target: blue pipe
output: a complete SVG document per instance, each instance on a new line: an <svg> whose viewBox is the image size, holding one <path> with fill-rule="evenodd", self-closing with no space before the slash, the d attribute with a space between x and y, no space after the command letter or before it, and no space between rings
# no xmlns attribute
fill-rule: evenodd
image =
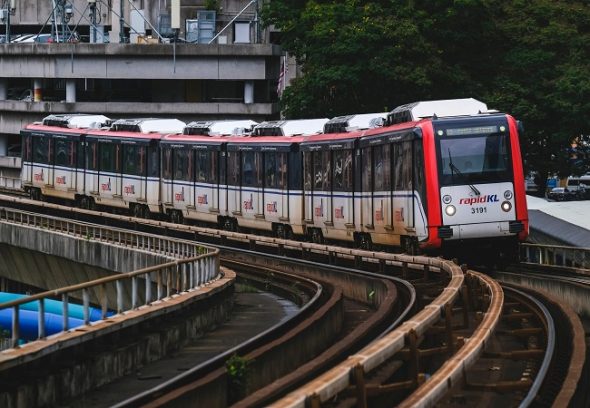
<svg viewBox="0 0 590 408"><path fill-rule="evenodd" d="M37 311L23 310L19 310L19 329L20 339L27 341L32 340L36 340L38 337L38 317L39 313ZM47 336L63 331L63 316L51 313L45 313L45 332ZM0 310L0 329L6 330L12 334L12 308ZM83 325L83 320L70 317L68 320L68 328L74 328Z"/></svg>
<svg viewBox="0 0 590 408"><path fill-rule="evenodd" d="M49 313L57 315L63 315L63 302L50 299L44 299L45 313ZM84 309L82 305L70 303L68 305L68 314L70 318L80 319L84 320ZM17 294L4 292L0 292L0 304L11 301L26 298L28 295ZM18 306L20 310L25 310L38 312L39 308L39 301L37 300L27 303ZM89 317L90 321L102 320L102 314L100 309L89 307ZM110 316L114 314L113 312L107 311L107 316Z"/></svg>

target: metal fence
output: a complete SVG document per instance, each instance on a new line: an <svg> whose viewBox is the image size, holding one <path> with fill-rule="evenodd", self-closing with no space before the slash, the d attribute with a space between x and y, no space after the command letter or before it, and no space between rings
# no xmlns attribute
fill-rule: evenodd
<svg viewBox="0 0 590 408"><path fill-rule="evenodd" d="M588 269L590 269L590 248L586 248L563 246L522 243L520 246L520 261L543 265L548 265Z"/></svg>
<svg viewBox="0 0 590 408"><path fill-rule="evenodd" d="M38 317L37 322L37 339L46 338L46 319L48 315L45 309L45 300L60 298L62 302L62 333L70 329L69 298L82 298L83 325L95 324L89 320L91 314L90 293L98 290L101 319L105 319L109 313L107 305L107 293L113 286L116 293L116 308L114 312L118 314L160 301L179 293L195 290L218 276L219 268L219 249L201 246L190 242L124 230L105 227L9 209L1 209L0 214L0 222L23 225L66 234L86 239L117 245L136 250L141 250L159 254L165 256L165 263L140 269L132 272L117 274L91 281L37 294L24 298L0 304L0 310L12 308L12 333L9 343L11 347L18 347L21 336L20 315L23 305L37 302ZM130 301L124 301L128 288L131 288Z"/></svg>

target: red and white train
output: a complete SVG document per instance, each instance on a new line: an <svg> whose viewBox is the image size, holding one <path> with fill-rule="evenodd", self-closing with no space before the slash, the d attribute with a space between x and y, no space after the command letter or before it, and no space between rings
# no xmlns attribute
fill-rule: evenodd
<svg viewBox="0 0 590 408"><path fill-rule="evenodd" d="M23 144L22 185L33 198L53 197L72 201L87 209L96 205L127 209L136 216L147 217L159 214L177 222L189 220L231 230L248 229L271 232L280 237L305 236L316 243L326 240L348 241L367 249L374 245L399 246L410 251L447 249L456 246L463 248L472 243L477 247L491 247L505 253L511 252L528 234L528 220L517 121L510 115L488 110L486 105L473 99L419 102L398 107L390 113L354 115L328 119L267 122L252 127L253 122L195 122L186 126L177 120L119 120L109 124L107 118L84 115L53 115L22 130Z"/></svg>

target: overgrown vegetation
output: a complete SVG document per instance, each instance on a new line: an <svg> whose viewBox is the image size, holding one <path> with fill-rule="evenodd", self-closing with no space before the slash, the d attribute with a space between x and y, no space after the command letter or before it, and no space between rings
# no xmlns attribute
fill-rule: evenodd
<svg viewBox="0 0 590 408"><path fill-rule="evenodd" d="M274 0L265 4L263 16L266 25L273 24L280 29L283 47L303 65L304 75L294 81L280 99L287 118L332 117L343 114L387 111L400 104L421 100L473 97L486 102L490 108L508 112L524 122L526 131L521 140L527 169L542 173L557 172L563 175L588 171L588 163L571 161L567 149L575 138L590 133L590 7L583 1L549 0L394 0L390 1L330 0Z"/></svg>

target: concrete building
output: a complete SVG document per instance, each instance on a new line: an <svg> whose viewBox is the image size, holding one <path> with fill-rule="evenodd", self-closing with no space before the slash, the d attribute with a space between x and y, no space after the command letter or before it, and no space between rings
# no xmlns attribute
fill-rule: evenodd
<svg viewBox="0 0 590 408"><path fill-rule="evenodd" d="M103 114L114 119L126 117L174 117L184 121L225 118L263 120L277 118L279 114L277 88L281 67L281 47L273 44L275 32L260 27L257 0L199 0L195 1L99 0L38 0L28 1L0 0L0 34L10 32L10 44L3 36L0 46L0 156L10 154L13 146L18 149L18 134L22 126L52 113L72 113L77 112ZM39 43L24 34L46 33ZM175 21L180 23L177 31L172 28ZM171 4L179 4L179 8L171 8Z"/></svg>

